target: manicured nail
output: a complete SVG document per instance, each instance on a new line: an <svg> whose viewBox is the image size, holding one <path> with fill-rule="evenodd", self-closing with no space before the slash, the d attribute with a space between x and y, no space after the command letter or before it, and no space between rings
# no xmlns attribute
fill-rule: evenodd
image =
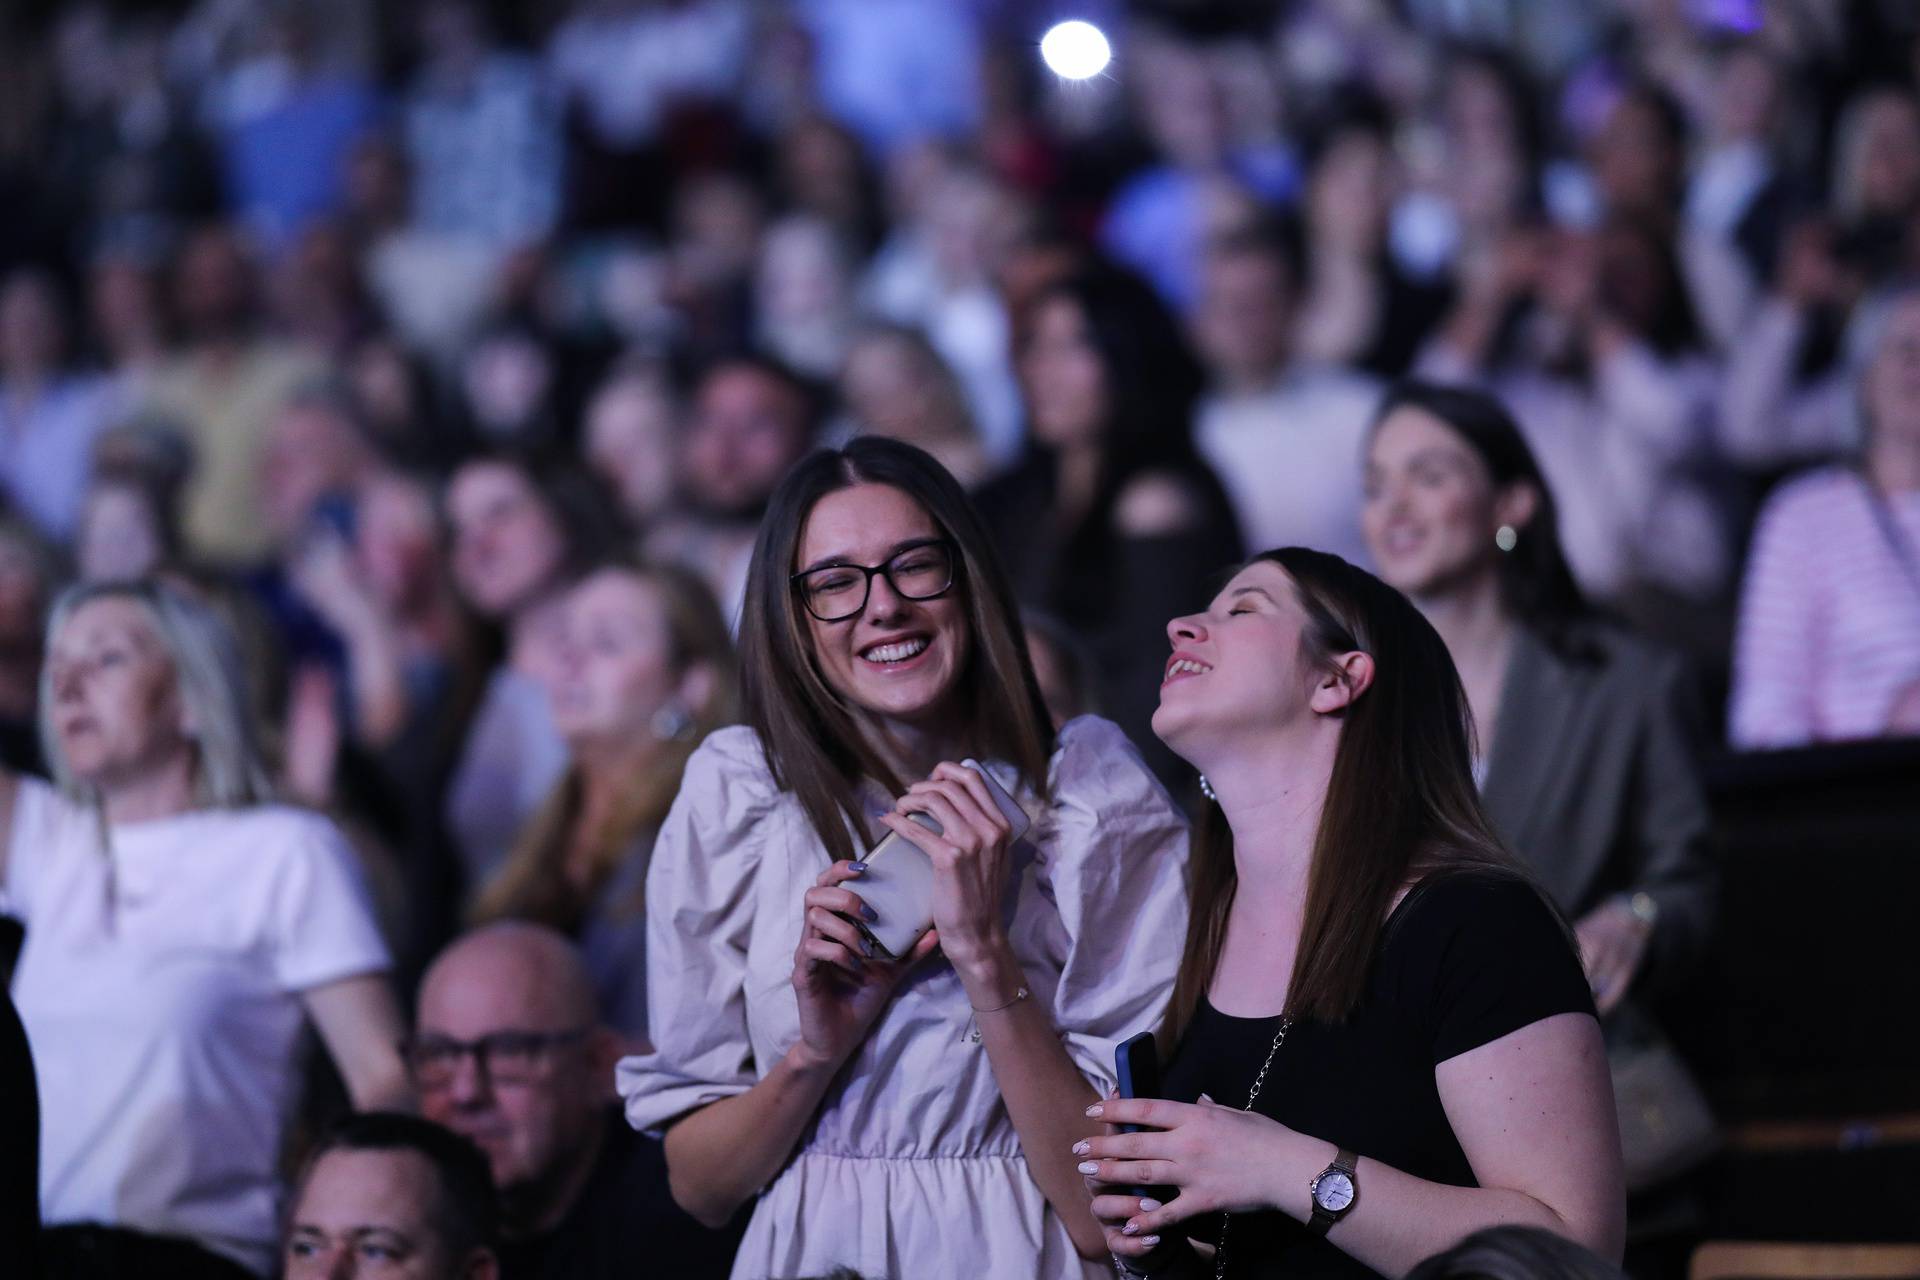
<svg viewBox="0 0 1920 1280"><path fill-rule="evenodd" d="M1090 1151L1090 1141L1082 1140L1074 1144L1071 1150L1074 1155L1087 1155Z"/></svg>
<svg viewBox="0 0 1920 1280"><path fill-rule="evenodd" d="M861 907L861 913L864 919L870 923L875 922L879 919L877 912L869 905L863 903Z"/></svg>
<svg viewBox="0 0 1920 1280"><path fill-rule="evenodd" d="M1098 1162L1089 1160L1081 1162L1076 1168L1080 1173L1090 1175L1098 1172Z"/></svg>
<svg viewBox="0 0 1920 1280"><path fill-rule="evenodd" d="M1090 1118L1097 1118L1103 1115L1103 1105L1096 1103L1086 1109L1085 1115Z"/></svg>
<svg viewBox="0 0 1920 1280"><path fill-rule="evenodd" d="M1144 1197L1140 1199L1140 1211L1143 1213L1155 1211L1162 1207L1161 1203L1153 1199Z"/></svg>
<svg viewBox="0 0 1920 1280"><path fill-rule="evenodd" d="M1138 1229L1134 1223L1129 1223L1122 1227L1121 1234L1124 1236L1132 1236L1136 1234Z"/></svg>
<svg viewBox="0 0 1920 1280"><path fill-rule="evenodd" d="M856 861L849 864L848 870L855 874L864 874L868 868L867 863L863 861Z"/></svg>
<svg viewBox="0 0 1920 1280"><path fill-rule="evenodd" d="M862 938L861 943L862 953L868 958L872 958L875 953L873 944L869 939Z"/></svg>
<svg viewBox="0 0 1920 1280"><path fill-rule="evenodd" d="M1161 1238L1157 1235L1149 1235L1141 1239L1142 1243L1150 1247L1156 1247L1160 1242Z"/></svg>

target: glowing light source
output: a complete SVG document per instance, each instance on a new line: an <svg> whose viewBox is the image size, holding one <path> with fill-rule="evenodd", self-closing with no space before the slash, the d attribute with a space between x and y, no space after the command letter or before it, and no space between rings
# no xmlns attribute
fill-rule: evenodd
<svg viewBox="0 0 1920 1280"><path fill-rule="evenodd" d="M1081 20L1069 20L1057 24L1046 32L1040 43L1041 56L1049 68L1063 79L1080 80L1096 76L1106 69L1112 57L1111 47L1105 35L1096 26Z"/></svg>

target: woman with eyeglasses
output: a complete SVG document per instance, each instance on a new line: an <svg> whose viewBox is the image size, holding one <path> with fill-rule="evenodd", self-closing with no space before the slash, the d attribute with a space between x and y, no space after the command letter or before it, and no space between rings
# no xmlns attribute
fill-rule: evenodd
<svg viewBox="0 0 1920 1280"><path fill-rule="evenodd" d="M982 525L952 477L918 448L866 437L799 463L775 495L754 552L740 637L747 725L715 732L694 755L657 844L647 885L650 1054L623 1060L618 1083L634 1126L662 1130L675 1200L713 1225L758 1195L734 1276L819 1274L845 1265L873 1275L1087 1277L1108 1274L1107 1250L1068 1148L1088 1127L1079 1113L1109 1086L1114 1043L1149 1024L1172 977L1185 924L1185 821L1116 726L1086 716L1053 731L1028 658L1011 595ZM853 922L876 918L860 895L865 858L891 832L931 860L933 930L897 960L877 951ZM1033 820L1018 841L967 757L987 763Z"/></svg>
<svg viewBox="0 0 1920 1280"><path fill-rule="evenodd" d="M42 746L58 783L0 773L0 908L24 921L27 936L11 986L35 1056L42 1121L40 1189L48 1276L164 1275L209 1280L270 1274L276 1260L281 1146L300 1090L305 1026L313 1024L357 1108L405 1103L409 1090L398 1050L402 1019L386 976L391 964L345 840L324 817L274 804L256 749L231 636L208 608L162 586L136 583L72 587L53 607L41 693Z"/></svg>

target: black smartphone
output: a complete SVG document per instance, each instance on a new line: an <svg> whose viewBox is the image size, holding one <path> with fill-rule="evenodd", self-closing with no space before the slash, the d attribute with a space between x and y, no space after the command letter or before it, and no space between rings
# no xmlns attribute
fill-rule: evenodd
<svg viewBox="0 0 1920 1280"><path fill-rule="evenodd" d="M1122 1098L1157 1098L1162 1096L1162 1080L1156 1045L1152 1032L1142 1032L1120 1043L1116 1048L1115 1057L1118 1092ZM1176 1187L1127 1187L1123 1193L1157 1200L1163 1204L1169 1202L1177 1193ZM1143 1126L1128 1124L1117 1126L1122 1133L1140 1132Z"/></svg>

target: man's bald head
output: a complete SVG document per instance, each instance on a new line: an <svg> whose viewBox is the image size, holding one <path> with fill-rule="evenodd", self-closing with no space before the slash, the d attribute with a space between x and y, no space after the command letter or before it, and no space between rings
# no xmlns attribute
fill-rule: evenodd
<svg viewBox="0 0 1920 1280"><path fill-rule="evenodd" d="M504 921L475 930L450 944L433 963L420 986L416 1059L436 1056L443 1065L437 1072L416 1071L423 1115L474 1141L487 1155L508 1208L543 1203L555 1187L578 1187L571 1174L594 1158L614 1101L613 1064L619 1052L618 1037L601 1025L595 991L579 952L567 938L546 926Z"/></svg>
<svg viewBox="0 0 1920 1280"><path fill-rule="evenodd" d="M438 1021L435 1014L481 1016L502 1026L525 1030L558 1030L597 1025L601 1017L592 982L576 945L549 926L521 921L503 921L478 928L451 943L432 964L422 981L419 1002L422 1027Z"/></svg>

